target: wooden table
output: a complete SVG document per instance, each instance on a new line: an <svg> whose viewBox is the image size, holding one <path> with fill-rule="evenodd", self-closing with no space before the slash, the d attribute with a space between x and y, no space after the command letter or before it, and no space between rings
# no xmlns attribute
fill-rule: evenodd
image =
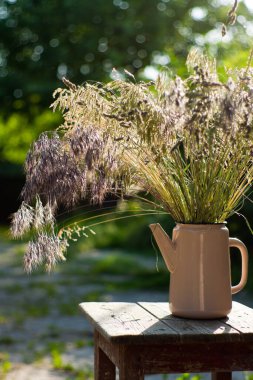
<svg viewBox="0 0 253 380"><path fill-rule="evenodd" d="M115 380L115 366L118 367L120 380L144 380L144 374L196 372L211 372L214 380L231 380L231 371L253 370L253 309L233 301L233 309L228 318L219 320L192 320L179 318L172 316L169 310L168 303L148 303L144 302L132 303L118 303L86 302L79 305L89 321L93 324L95 331L95 380Z"/></svg>

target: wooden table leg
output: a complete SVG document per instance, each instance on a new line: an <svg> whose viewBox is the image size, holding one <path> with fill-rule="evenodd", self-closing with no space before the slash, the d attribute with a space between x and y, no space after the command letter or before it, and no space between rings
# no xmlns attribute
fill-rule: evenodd
<svg viewBox="0 0 253 380"><path fill-rule="evenodd" d="M141 361L139 360L138 353L134 348L133 346L128 347L124 346L122 346L120 350L119 376L119 380L144 380L144 374Z"/></svg>
<svg viewBox="0 0 253 380"><path fill-rule="evenodd" d="M98 341L98 335L95 331L95 337L94 342L95 346L94 359L94 380L115 380L116 378L116 369L114 364L113 363L103 351L99 346Z"/></svg>
<svg viewBox="0 0 253 380"><path fill-rule="evenodd" d="M212 380L232 380L232 372L213 372L212 375Z"/></svg>

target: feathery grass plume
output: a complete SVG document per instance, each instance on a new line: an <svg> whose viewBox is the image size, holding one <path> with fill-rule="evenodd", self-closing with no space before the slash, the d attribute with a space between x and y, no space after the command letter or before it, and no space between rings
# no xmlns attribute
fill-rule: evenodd
<svg viewBox="0 0 253 380"><path fill-rule="evenodd" d="M92 222L87 218L81 221L80 228L73 224L60 229L58 237L54 220L58 206L72 207L85 197L95 204L102 204L107 194L114 194L120 198L125 195L138 196L140 190L145 191L154 197L145 213L161 212L170 214L177 223L221 223L237 211L252 183L253 173L252 157L253 143L253 70L251 65L252 53L246 68L229 72L227 83L219 81L215 62L195 49L190 52L187 61L189 76L184 80L165 71L160 74L155 82L148 83L122 80L118 78L106 84L86 82L82 87L65 80L67 88L56 90L52 108L61 110L65 122L52 134L43 133L31 148L25 164L26 182L22 194L26 206L33 216L29 223L24 214L24 203L14 219L13 230L18 237L30 227L36 231L37 237L30 246L25 258L26 266L29 270L48 259L48 268L54 265L53 245L57 252L61 252L60 240L77 238L88 233L89 229L102 221ZM45 208L50 216L50 224L46 220ZM126 215L117 217L126 218L131 216Z"/></svg>
<svg viewBox="0 0 253 380"><path fill-rule="evenodd" d="M39 197L37 195L36 200L34 216L33 224L35 229L37 230L45 223L44 216L44 208L42 203Z"/></svg>
<svg viewBox="0 0 253 380"><path fill-rule="evenodd" d="M14 238L18 238L22 237L25 233L29 231L34 219L34 212L32 207L27 204L23 201L20 207L17 212L12 215L11 222L11 233Z"/></svg>
<svg viewBox="0 0 253 380"><path fill-rule="evenodd" d="M42 233L37 236L35 240L29 242L28 249L24 256L24 267L27 273L31 273L33 269L34 269L41 265L44 265L46 270L50 272L56 264L57 262L66 260L64 254L66 250L67 246L67 242L65 239L61 240L56 235L52 234L49 236L46 234Z"/></svg>

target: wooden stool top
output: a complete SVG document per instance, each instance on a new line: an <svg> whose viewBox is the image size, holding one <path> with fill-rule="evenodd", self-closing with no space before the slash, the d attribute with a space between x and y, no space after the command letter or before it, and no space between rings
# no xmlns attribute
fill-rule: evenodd
<svg viewBox="0 0 253 380"><path fill-rule="evenodd" d="M107 340L113 343L126 344L143 344L150 343L155 344L168 343L191 343L195 342L204 343L218 342L222 343L243 342L253 342L253 309L245 306L237 302L233 302L233 306L232 311L227 318L215 320L194 320L179 318L172 316L169 307L168 303L154 303L142 302L134 303L112 302L84 302L79 305L82 311L97 331L103 335Z"/></svg>

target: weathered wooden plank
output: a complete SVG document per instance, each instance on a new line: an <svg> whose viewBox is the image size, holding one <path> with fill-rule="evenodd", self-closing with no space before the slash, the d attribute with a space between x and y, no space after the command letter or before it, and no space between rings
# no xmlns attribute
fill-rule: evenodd
<svg viewBox="0 0 253 380"><path fill-rule="evenodd" d="M225 321L215 320L193 320L181 318L174 317L170 312L168 303L153 303L142 302L137 303L157 318L164 322L171 328L175 330L181 337L181 341L185 341L189 342L192 338L196 341L204 340L209 341L237 341L241 339L240 334L238 331L229 325L226 324Z"/></svg>
<svg viewBox="0 0 253 380"><path fill-rule="evenodd" d="M97 330L101 332L108 339L116 342L137 344L142 342L155 341L157 337L159 342L164 338L173 341L179 341L180 337L174 329L164 323L137 304L131 303L122 303L118 302L114 303L105 303L89 302L78 305Z"/></svg>
<svg viewBox="0 0 253 380"><path fill-rule="evenodd" d="M98 331L101 331L107 338L117 342L138 344L142 342L151 342L154 344L158 344L162 342L189 342L193 339L199 342L204 340L209 341L229 342L243 340L251 340L253 337L253 310L234 301L231 314L225 319L219 320L194 320L179 318L172 316L167 303L146 303L140 302L139 304L129 303L102 303L90 302L79 305L82 310Z"/></svg>
<svg viewBox="0 0 253 380"><path fill-rule="evenodd" d="M240 311L246 315L250 316L248 317L253 317L253 309L250 307L240 303L236 301L233 301L232 304L232 309L231 313L235 312L234 311L238 312Z"/></svg>
<svg viewBox="0 0 253 380"><path fill-rule="evenodd" d="M252 340L253 338L253 309L250 308L237 302L233 302L233 305L231 313L228 316L225 323L233 328L235 328L242 333L241 335L243 340Z"/></svg>
<svg viewBox="0 0 253 380"><path fill-rule="evenodd" d="M153 315L160 320L162 320L169 319L172 315L172 314L169 307L169 303L167 302L138 302L138 304L147 310Z"/></svg>

